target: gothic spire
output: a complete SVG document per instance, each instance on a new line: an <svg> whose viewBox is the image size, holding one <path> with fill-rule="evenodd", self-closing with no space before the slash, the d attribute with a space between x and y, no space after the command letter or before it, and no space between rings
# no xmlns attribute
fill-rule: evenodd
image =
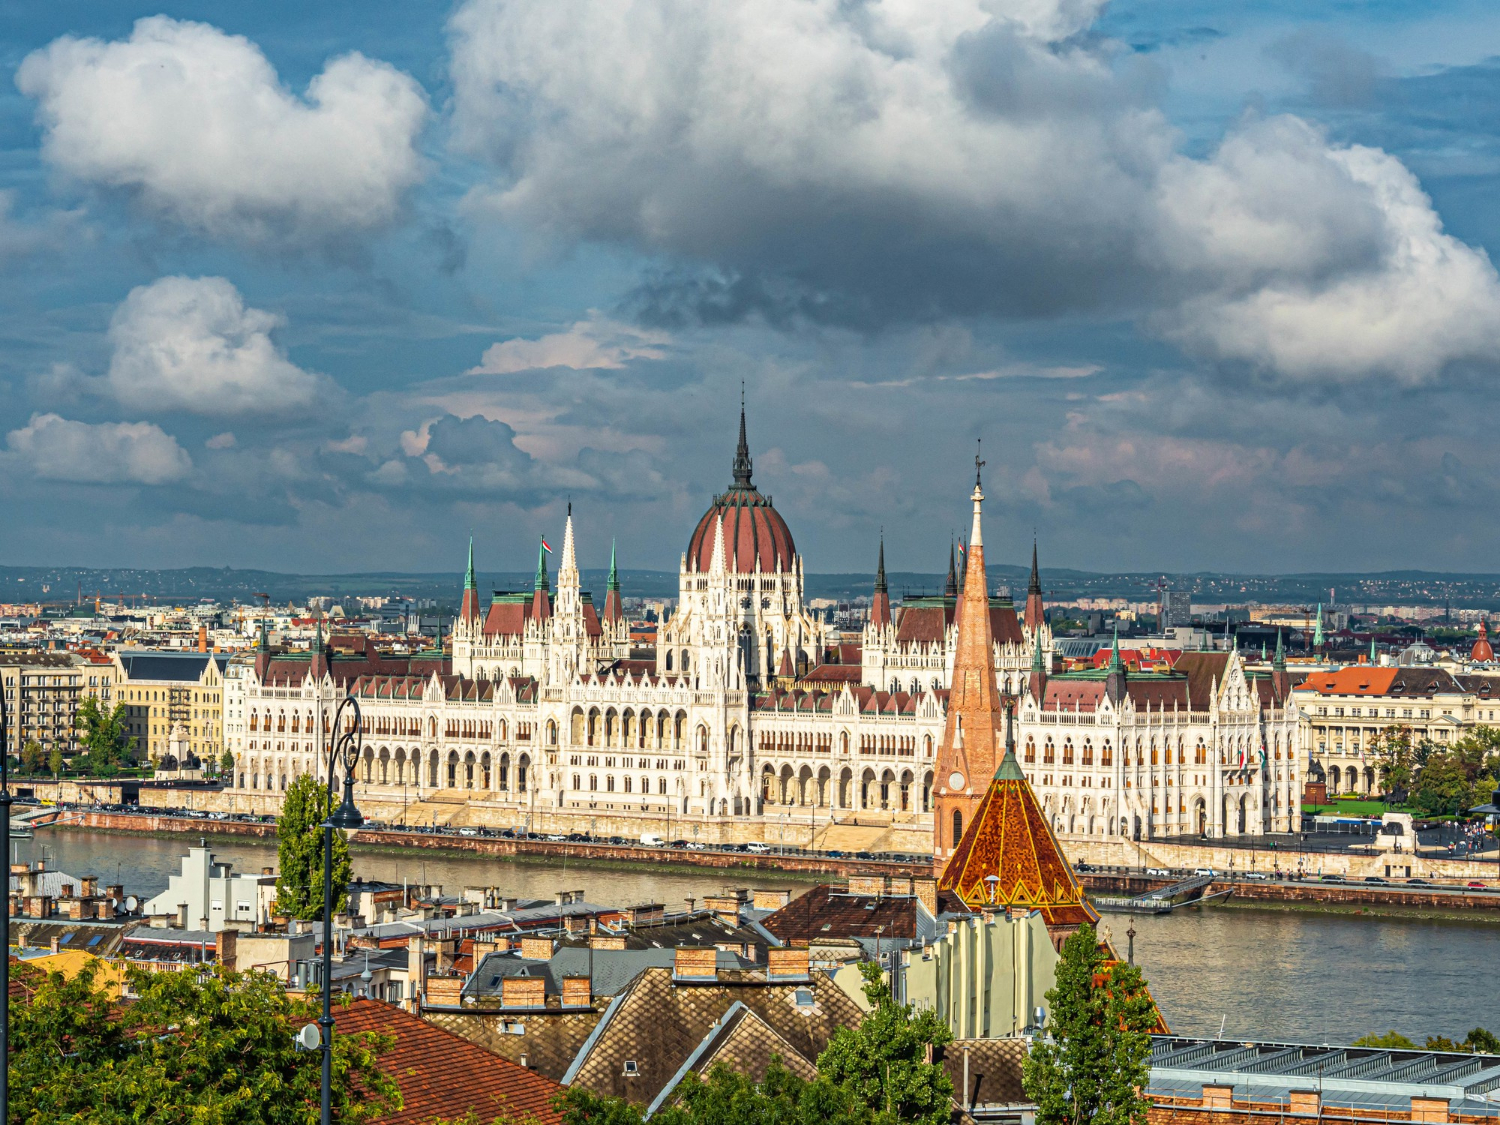
<svg viewBox="0 0 1500 1125"><path fill-rule="evenodd" d="M888 593L885 565L883 543L883 531L879 540L878 562L874 588L877 593Z"/></svg>
<svg viewBox="0 0 1500 1125"><path fill-rule="evenodd" d="M744 489L751 489L752 460L749 452L746 429L744 386L742 382L741 405L738 442L733 465L734 487Z"/></svg>
<svg viewBox="0 0 1500 1125"><path fill-rule="evenodd" d="M1124 667L1121 658L1120 650L1118 642L1118 626L1116 625L1114 629L1110 658L1108 667L1108 671L1112 673L1124 671Z"/></svg>
<svg viewBox="0 0 1500 1125"><path fill-rule="evenodd" d="M607 592L614 592L618 593L620 586L616 562L616 547L615 542L612 538L611 551L611 557L609 573L607 581Z"/></svg>
<svg viewBox="0 0 1500 1125"><path fill-rule="evenodd" d="M1003 781L1025 781L1025 776L1019 764L1015 751L1014 716L1014 704L1006 704L1005 751L1003 758L994 776L994 780Z"/></svg>
<svg viewBox="0 0 1500 1125"><path fill-rule="evenodd" d="M870 620L873 625L882 626L891 624L891 612L885 567L882 530L879 549L877 569L874 586Z"/></svg>
<svg viewBox="0 0 1500 1125"><path fill-rule="evenodd" d="M1028 596L1034 595L1041 596L1041 591L1038 562L1037 543L1034 537L1033 546L1033 554L1028 589Z"/></svg>
<svg viewBox="0 0 1500 1125"><path fill-rule="evenodd" d="M477 589L477 583L474 562L473 540L472 535L469 540L467 569L466 573L464 590L473 590Z"/></svg>
<svg viewBox="0 0 1500 1125"><path fill-rule="evenodd" d="M958 586L956 566L956 559L954 542L950 538L950 558L947 578L944 590L944 596L956 598L958 594Z"/></svg>
<svg viewBox="0 0 1500 1125"><path fill-rule="evenodd" d="M1286 667L1282 630L1278 628L1277 643L1272 666L1274 670L1280 671L1284 671Z"/></svg>
<svg viewBox="0 0 1500 1125"><path fill-rule="evenodd" d="M546 564L546 550L545 541L540 541L539 546L538 566L534 584L534 591L545 592L549 590L549 582Z"/></svg>

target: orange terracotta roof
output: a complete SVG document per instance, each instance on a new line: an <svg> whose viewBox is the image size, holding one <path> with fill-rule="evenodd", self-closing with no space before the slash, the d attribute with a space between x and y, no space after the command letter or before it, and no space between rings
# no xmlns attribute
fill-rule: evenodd
<svg viewBox="0 0 1500 1125"><path fill-rule="evenodd" d="M1324 694L1355 695L1383 695L1388 692L1400 670L1396 668L1380 668L1367 665L1356 665L1329 672L1319 672L1311 674L1304 682L1303 687Z"/></svg>
<svg viewBox="0 0 1500 1125"><path fill-rule="evenodd" d="M1008 752L958 845L939 878L939 890L953 892L973 911L988 907L1038 908L1049 926L1072 926L1098 922L1099 915L1087 900L1051 828L1013 754ZM991 892L990 875L998 878Z"/></svg>
<svg viewBox="0 0 1500 1125"><path fill-rule="evenodd" d="M504 1116L517 1120L533 1118L541 1125L560 1125L562 1118L551 1106L551 1098L563 1088L557 1083L507 1060L463 1038L389 1004L363 998L335 1013L335 1035L369 1031L395 1036L395 1046L379 1056L379 1065L399 1085L404 1105L398 1112L376 1119L376 1125L419 1125L437 1119L460 1119L472 1111L479 1121L486 1122Z"/></svg>

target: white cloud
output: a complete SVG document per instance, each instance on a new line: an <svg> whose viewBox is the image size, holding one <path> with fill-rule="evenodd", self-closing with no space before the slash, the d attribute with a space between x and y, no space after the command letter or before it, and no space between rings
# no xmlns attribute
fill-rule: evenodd
<svg viewBox="0 0 1500 1125"><path fill-rule="evenodd" d="M1087 32L1103 5L1095 0L876 0L862 5L830 0L649 0L623 7L608 0L467 0L452 19L455 142L497 168L475 203L563 239L613 240L685 265L689 275L651 291L653 314L741 319L762 311L870 327L955 317L1131 312L1204 357L1246 363L1292 378L1429 380L1450 363L1492 353L1500 293L1485 255L1444 234L1431 204L1399 161L1376 150L1331 145L1320 132L1291 117L1240 123L1210 159L1187 158L1158 104L1161 82L1150 61Z"/></svg>
<svg viewBox="0 0 1500 1125"><path fill-rule="evenodd" d="M609 320L592 313L589 319L577 322L563 332L546 335L534 340L515 338L491 345L484 353L478 366L470 370L469 374L508 374L525 370L565 367L576 370L621 368L634 359L663 359L671 337L664 333Z"/></svg>
<svg viewBox="0 0 1500 1125"><path fill-rule="evenodd" d="M206 448L217 450L234 448L237 444L236 435L232 432L223 432L207 439L204 444Z"/></svg>
<svg viewBox="0 0 1500 1125"><path fill-rule="evenodd" d="M191 459L174 438L155 425L147 422L90 424L66 419L54 413L34 414L25 427L9 432L7 439L10 456L28 468L37 477L50 480L83 483L132 483L158 485L180 481L193 470Z"/></svg>
<svg viewBox="0 0 1500 1125"><path fill-rule="evenodd" d="M282 85L273 67L254 43L204 24L158 16L139 20L128 40L109 42L65 36L26 57L15 75L19 90L37 101L46 160L82 181L135 192L150 209L207 233L253 241L361 230L388 224L398 214L403 193L424 174L415 142L428 113L424 93L412 78L384 63L353 52L330 61L300 99Z"/></svg>
<svg viewBox="0 0 1500 1125"><path fill-rule="evenodd" d="M283 413L312 404L325 380L292 364L272 340L269 333L283 322L275 314L246 306L236 288L224 278L169 276L132 290L113 315L108 335L114 350L105 382L119 401L131 408L181 410L210 416Z"/></svg>

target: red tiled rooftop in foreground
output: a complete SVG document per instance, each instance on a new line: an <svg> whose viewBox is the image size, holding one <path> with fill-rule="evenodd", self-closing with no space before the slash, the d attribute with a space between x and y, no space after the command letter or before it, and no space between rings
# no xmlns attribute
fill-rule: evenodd
<svg viewBox="0 0 1500 1125"><path fill-rule="evenodd" d="M379 1001L363 999L335 1012L335 1035L369 1031L395 1036L395 1044L379 1057L379 1066L399 1084L404 1104L400 1111L377 1119L377 1125L422 1125L435 1119L457 1119L472 1111L481 1123L503 1116L518 1120L533 1118L540 1125L560 1125L561 1117L552 1107L551 1098L563 1088L556 1083L403 1010Z"/></svg>

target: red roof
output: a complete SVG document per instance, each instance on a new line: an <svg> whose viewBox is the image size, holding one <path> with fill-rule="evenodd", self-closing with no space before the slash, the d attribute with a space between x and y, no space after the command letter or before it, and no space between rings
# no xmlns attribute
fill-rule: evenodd
<svg viewBox="0 0 1500 1125"><path fill-rule="evenodd" d="M795 550L790 530L769 499L753 488L734 487L716 497L693 532L687 551L689 568L707 572L712 565L718 518L723 515L724 531L725 565L730 572L749 573L758 569L764 572L792 570Z"/></svg>
<svg viewBox="0 0 1500 1125"><path fill-rule="evenodd" d="M551 1098L563 1089L559 1084L394 1006L379 1001L362 999L335 1013L335 1033L375 1032L394 1036L395 1044L378 1058L379 1065L399 1086L403 1101L402 1110L376 1119L377 1125L422 1125L435 1119L459 1119L472 1112L479 1121L487 1122L503 1116L514 1121L533 1117L540 1125L560 1125L562 1118L551 1105Z"/></svg>

